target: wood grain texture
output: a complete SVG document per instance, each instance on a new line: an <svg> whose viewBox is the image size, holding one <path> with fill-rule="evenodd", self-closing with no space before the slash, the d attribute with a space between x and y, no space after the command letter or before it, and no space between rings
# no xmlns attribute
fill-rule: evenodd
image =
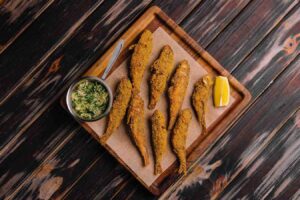
<svg viewBox="0 0 300 200"><path fill-rule="evenodd" d="M238 17L231 23L229 27L224 30L207 49L224 67L230 71L233 71L238 65L264 38L280 21L297 3L299 1L291 0L284 1L280 0L254 0L248 5Z"/></svg>
<svg viewBox="0 0 300 200"><path fill-rule="evenodd" d="M216 197L226 186L230 182L238 175L240 171L252 162L261 146L265 143L268 137L272 138L272 133L276 132L287 119L300 105L300 68L298 67L300 63L300 57L298 56L297 60L292 63L256 101L234 126L229 130L227 135L218 140L210 150L200 157L199 161L195 167L196 170L186 177L181 184L176 190L169 193L172 197L187 199L195 197L197 195L206 194L206 198ZM199 191L194 193L190 195L191 191Z"/></svg>
<svg viewBox="0 0 300 200"><path fill-rule="evenodd" d="M233 72L236 77L249 88L251 88L251 92L253 96L259 96L266 86L270 84L274 78L284 70L295 58L299 54L300 48L300 6L298 3L282 21L257 47L257 48L239 65L243 67L239 67Z"/></svg>
<svg viewBox="0 0 300 200"><path fill-rule="evenodd" d="M251 0L242 0L244 1L236 0L212 0L208 1L204 1L198 8L194 10L184 22L180 24L182 28L188 31L189 35L195 39L203 48L207 47L218 34L231 23L231 22L248 4Z"/></svg>
<svg viewBox="0 0 300 200"><path fill-rule="evenodd" d="M41 99L43 98L37 98L39 94L45 97L44 95L50 95L50 98L52 98L51 94L56 96L56 91L54 91L62 85L57 85L59 81L52 82L50 81L54 76L56 80L62 76L58 74L54 75L52 74L59 72L64 73L68 72L69 68L70 65L65 66L66 69L62 72L60 71L62 59L64 57L60 57L60 58L55 60L51 66L47 69L43 71L45 73L40 73L36 74L40 76L40 80L37 81L32 88L27 91L32 93L32 89L42 82L44 83L48 81L49 81L48 84L53 84L54 87L53 92L47 93L42 93L44 92L39 93L39 92L34 94L36 100L36 98ZM35 154L34 151L38 152L41 151L38 147L33 144L30 140L27 140L29 134L30 136L31 134L32 129L29 129L25 134L21 134L19 139L17 140L19 141L26 140L21 144L18 149L18 154L20 156L14 156L17 155L17 154L12 154L14 153L14 149L7 148L12 151L9 153L14 155L10 157L10 162L6 162L3 166L4 168L18 163L18 162L23 163L24 161L21 157L29 159L29 163L32 158L30 158L30 154ZM13 192L12 186L13 187L14 187L24 180L24 178L30 175L36 165L37 164L41 163L46 158L44 157L38 157L40 158L35 158L36 161L35 161L34 165L29 164L25 169L23 165L23 171L22 169L23 176L18 177L15 177L15 180L11 182L7 182L9 181L11 177L15 175L15 173L12 173L5 177L7 178L2 183L8 185L7 189L5 192L8 194ZM49 116L44 116L44 115L32 126L35 127L39 127L40 131L44 131L48 132L44 134L44 139L42 140L47 140L47 137L51 138L55 140L60 140L64 141L65 135L63 134L56 134L55 130L48 130L47 126L43 125L42 125L45 118L49 118ZM96 28L100 31L101 30L101 26L105 25L106 26L105 20L108 20L107 19L116 8L112 7L110 11L109 8L108 10L109 6L113 6L113 4L104 4L105 6L106 7L97 12L99 13L97 14L101 13L105 16L106 15L102 12L106 9L108 9L107 14L106 13L107 18L106 17L103 21L101 20L100 22L96 23L101 17L100 17L96 15L92 19L93 21L88 24L91 28L92 24L93 23L98 25L94 28ZM59 132L65 133L65 131L71 130L75 130L78 126L75 125L67 126L69 120L72 120L70 116L68 121L67 119L65 123L59 123L58 122L56 126L53 125L53 129L54 128ZM141 11L146 4L141 4L140 6L136 6L136 8L132 12L136 17L136 13ZM125 9L125 10L118 14L121 16L126 13L128 14L128 10L130 10L130 7L135 7L131 4L129 4ZM80 38L85 37L81 35L78 35L76 39L77 40L73 40L73 45L75 45L74 42L80 42L81 40ZM52 107L49 112L51 112L51 116L55 116L54 112L58 112ZM75 179L68 181L70 182L63 182L67 184L65 185L71 184L76 181L76 177L73 178ZM38 141L40 138L36 135L29 139ZM173 4L172 3L168 2L170 3L162 4L165 8L169 8L167 7ZM58 144L55 143L51 144L52 148L54 150L57 145ZM45 85L46 86L39 89L47 91L48 85ZM115 20L118 21L118 15L115 16L113 15L116 19L111 18L111 20ZM72 52L72 47L74 47L75 46L71 46L67 51ZM125 21L133 17L129 15L128 18L123 19L125 20ZM88 161L86 164L86 168L88 168L90 163ZM26 149L30 146L31 146L30 150L26 152ZM37 78L38 77L33 77L32 81L36 80ZM191 6L191 2L188 2L187 6ZM97 38L99 37L100 39L102 35L98 36L93 36ZM83 48L80 53L87 49ZM64 113L65 117L68 116L67 113ZM86 28L86 31L89 32L89 28ZM125 26L129 24L127 23L122 25ZM79 171L83 172L84 170L80 169ZM186 9L186 13L190 10ZM98 43L92 43L92 44L96 45ZM96 34L100 34L100 32L99 32L95 33ZM84 43L80 43L78 46L80 47L81 46L79 45ZM94 160L95 160L99 157L95 157ZM67 77L69 78L72 76L70 75ZM22 130L24 131L27 129L25 128ZM84 149L84 150L89 151L91 150ZM183 10L186 7L182 7ZM109 30L109 27L107 27L107 30ZM100 40L97 39L95 42ZM82 42L87 42L85 41L87 40L83 41ZM52 137L56 137L57 138L52 138ZM45 153L46 156L46 150L44 153ZM119 27L115 27L116 29ZM47 102L45 101L45 103L49 103ZM65 127L69 127L68 129ZM51 117L50 118L49 120L51 120ZM105 33L102 34L105 35ZM80 64L79 67L81 67ZM21 98L20 95L19 98ZM51 149L51 147L48 148ZM14 160L14 162L11 161ZM35 107L30 107L33 108ZM64 121L63 119L62 122Z"/></svg>
<svg viewBox="0 0 300 200"><path fill-rule="evenodd" d="M293 59L290 59L289 55L284 53L286 51L279 51L277 54L267 53L277 48L281 48L286 45L273 45L273 43L276 39L277 36L282 38L281 42L286 40L294 42L297 45L291 45L295 47L299 47L298 38L292 35L297 35L299 29L297 27L298 21L297 17L296 20L290 23L297 25L290 28L286 23L287 28L282 28L282 31L278 30L278 31L271 32L271 35L275 37L269 38L268 34L271 31L268 28L268 33L262 31L258 31L256 35L258 41L255 42L257 46L259 40L260 41L265 42L264 45L258 45L259 51L253 50L253 52L256 52L256 56L263 54L264 56L259 58L255 62L255 56L251 56L250 51L244 52L241 59L235 62L239 63L243 63L243 65L237 65L236 73L241 81L249 84L249 88L254 92L256 97L260 96L262 92L266 90L269 86L274 84L273 79L278 76L281 71L285 69ZM236 170L235 166L237 162L234 157L232 158L226 158L234 154L234 152L229 152L225 150L221 157L221 152L231 137L224 137L214 146L206 158L204 162L199 164L207 164L205 168L207 173L201 173L194 179L184 182L186 187L181 187L177 192L180 190L184 194L188 194L190 195L197 194L204 198L209 196L210 192L214 187L217 192L220 187L219 193L227 179L226 172L229 174ZM52 75L51 78L45 78L45 74L40 71L32 76L33 78L26 83L24 88L19 88L15 100L19 101L21 102L23 98L28 104L32 103L36 101L35 107L39 103L37 102L42 102L43 106L45 105L43 98L49 94L50 98L56 97L53 92L47 93L48 89L53 87L55 91L59 91L62 86L68 82L59 83L60 80L59 77L66 74L67 70L61 73L58 67L60 62L64 63L69 60L73 60L69 56L67 60L62 59L65 57L56 57L54 56L47 66ZM103 196L108 198L113 197L117 199L129 197L133 198L138 197L146 197L151 198L148 193L145 193L145 190L132 179L124 178L125 180L115 186L112 184L107 184L107 188L101 192L99 192L99 197L101 197L105 191L109 191L108 194ZM97 198L97 190L103 187L99 185L93 188L93 184L95 184L95 179L91 176L87 176L91 173L96 175L97 174L96 178L104 178L106 174L98 173L96 165L101 166L106 162L98 161L92 166L95 166L93 170L89 171L84 171L89 169L90 160L88 160L84 168L83 166L81 172L74 172L74 174L83 173L82 179L76 180L72 179L68 182L62 182L66 184L70 183L70 185L77 183L75 188L78 190L72 189L70 191L70 196L75 198L78 191L81 195L83 191L79 189L84 186L90 190L85 193L91 191L92 195L91 196ZM20 115L20 118L13 118L20 123L22 122L21 118L24 118L26 121L23 125L22 131L24 131L30 126L31 122L35 121L50 105L46 103L47 107L40 112L33 110L34 106L30 107L29 106L23 109L20 113L24 112L24 115ZM253 79L245 80L247 68L240 67L247 63L243 62L243 58L245 58L248 56L253 58L249 59L253 61L253 65L248 65L250 69L256 73L253 73L255 78L259 77L259 81L263 81L266 80L265 84L254 84ZM295 198L300 192L295 190L296 189L289 185L284 192L280 193L277 199L285 199L293 194ZM40 126L41 132L45 132L45 137L56 133L54 129L49 129L53 131L47 131L48 126ZM61 179L55 179L56 176L63 176L64 174L56 175L55 170L50 174L53 174L54 179L46 178L46 179L51 181L55 180L57 183L61 183ZM26 116L30 114L32 110L36 113L38 113L38 117L30 117L33 119L29 120ZM264 66L255 72L256 65L261 60L265 60L267 64L263 64L263 62L258 66ZM26 90L27 85L33 84L36 79L35 86L23 93L19 91ZM34 90L36 86L40 85L43 83L49 83L44 85L45 90L37 89L39 90ZM180 17L181 13L180 6L177 6L176 9L178 9L174 15L176 17ZM247 154L251 152L251 148L247 148L244 152L243 158L247 158ZM85 148L81 149L82 154L77 154L77 158L84 159L82 155L86 155L84 154ZM243 9L241 14L240 14L232 21L237 24L238 19L246 9ZM228 44L232 44L235 42L239 42L237 37L233 37L231 42ZM283 116L287 113L279 113L279 117L281 117L282 121L287 120ZM172 11L174 8L172 5L168 5L167 11L168 9L173 16ZM57 124L57 127L54 128L58 130L63 128L64 123L62 124ZM14 174L12 173L9 178L18 179L18 174ZM26 177L31 175L32 171L24 172L27 170L23 170ZM19 159L23 156L25 162L29 162L25 157L29 155L23 154L22 153ZM46 156L38 160L35 162L40 163L44 160ZM84 68L81 72L77 71L75 76L77 76L84 71ZM243 134L238 140L243 142L242 137L248 134ZM242 124L235 126L244 126L246 122L244 119ZM283 60L285 63L283 66L280 57L284 56ZM299 178L291 182L294 183L299 183ZM235 145L232 141L227 149ZM250 162L245 159L238 162L243 162L250 163ZM25 135L29 135L33 133L32 131L28 131ZM262 133L258 130L258 134L252 137L257 137ZM219 158L225 160L222 163L218 162ZM250 29L244 28L244 31L247 33ZM79 140L78 142L71 144L75 146L79 144ZM112 157L104 161L111 162ZM71 70L72 64L68 65L68 69ZM277 70L273 73L272 70L275 66ZM36 123L39 124L43 120L37 120ZM251 51L256 45L252 46L250 42ZM232 55L229 53L224 55L224 57ZM184 10L190 9L189 8L182 6ZM234 138L239 133L235 133L232 137ZM263 18L257 19L263 21L267 19ZM225 30L230 28L231 24L230 23ZM80 46L73 45L74 48L79 48ZM32 148L34 148L36 144L32 143ZM13 113L12 110L8 109L9 113ZM253 139L253 142L256 142L260 140ZM266 36L266 38L261 38L258 36ZM82 65L74 65L77 67L82 67ZM258 125L263 126L264 121ZM24 124L26 125L26 123L30 124L24 128ZM24 184L28 189L30 185ZM77 35L78 41L82 40ZM55 150L55 145L50 148ZM124 170L120 169L123 173L127 173ZM217 21L213 25L218 26ZM234 29L238 30L240 28L238 26ZM257 111L260 109L257 105L256 107ZM74 165L73 167L74 169L79 165ZM294 56L299 54L298 53L290 55ZM240 145L236 138L235 142ZM248 116L248 119L250 120L253 118ZM11 163L10 165L6 166L7 168L11 167ZM17 103L10 105L14 106L18 104ZM247 48L246 44L245 44L243 48ZM6 119L9 115L3 118L1 119ZM273 15L280 16L278 13ZM274 66L271 62L275 61ZM229 134L232 134L232 131L229 131ZM266 48L262 47L267 44ZM52 62L55 63L50 67ZM251 15L251 17L255 17L255 15ZM82 44L86 44L84 40ZM59 55L56 51L55 55ZM210 53L214 55L214 51ZM49 84L49 88L45 86ZM28 108L30 112L26 112ZM273 113L273 117L277 113ZM95 150L89 150L89 154L90 152ZM70 74L69 77L70 77L74 74ZM233 170L230 169L233 165ZM201 35L199 40L201 42ZM105 46L104 49L108 47L109 46ZM80 57L78 54L78 61ZM25 99L27 95L29 98ZM285 104L283 101L281 105ZM13 125L17 128L19 126ZM200 180L198 183L196 179ZM195 183L190 185L193 181ZM87 133L83 132L82 135ZM201 22L201 19L198 19L200 22ZM219 26L223 28L221 24ZM71 53L71 50L67 51ZM285 62L286 59L289 62ZM86 62L91 64L92 62ZM46 98L46 102L49 100ZM37 124L35 127L39 127ZM67 195L66 199L69 199ZM244 139L247 141L248 138ZM12 132L15 134L17 132ZM226 14L223 15L226 17ZM195 22L197 19L194 19ZM13 147L14 145L9 146ZM201 170L201 167L198 168ZM34 114L31 116L35 116ZM94 161L96 160L90 159ZM79 198L79 194L77 197ZM290 52L290 50L287 51ZM61 89L64 90L64 88ZM252 112L255 113L255 111ZM262 116L262 114L259 115ZM6 125L9 126L9 124ZM184 198L184 196L181 197Z"/></svg>
<svg viewBox="0 0 300 200"><path fill-rule="evenodd" d="M177 55L181 54L171 42L177 42L184 50L187 56L192 56L192 58L184 57L192 64L191 73L196 73L191 77L190 84L196 81L203 74L208 73L212 76L223 76L227 77L231 86L231 95L235 98L227 109L221 112L214 109L206 116L209 118L215 118L209 127L210 133L204 137L203 135L194 135L194 141L187 146L187 156L191 153L196 146L203 151L217 138L221 136L226 130L228 126L234 122L237 117L241 114L249 102L251 98L250 94L243 85L242 85L220 65L190 37L173 21L157 7L155 6L150 8L120 37L126 41L123 48L128 49L134 43L136 39L142 32L146 28L153 32L154 43L157 42L157 45L161 45L159 39L164 35L156 36L158 30L163 28L169 35L176 35L171 40L167 41ZM147 176L141 175L144 173L154 173L151 171L144 171L131 163L127 160L126 156L119 152L118 149L123 148L131 153L131 149L118 143L124 133L126 134L125 130L120 129L114 133L120 136L101 146L111 153L119 162L122 165L152 193L158 195L164 191L178 179L178 176L174 161L165 166L164 170L159 177L154 178L151 182L147 182ZM111 56L114 46L114 44L88 71L84 76L100 76ZM99 141L99 137L103 133L95 128L95 124L84 123L80 123L95 139ZM123 56L129 52L124 50L116 63L124 63L128 55ZM119 77L124 75L117 72L113 72L112 77L108 78L111 80ZM191 124L191 131L194 125L198 126L198 121L194 120ZM62 104L66 110L65 97L62 97ZM203 153L200 150L193 157L197 157ZM161 50L153 48L153 54L157 53ZM120 64L115 67L124 68L125 66ZM142 98L147 98L147 94L142 94ZM189 106L189 101L182 105ZM98 126L104 126L100 121ZM204 70L208 72L199 73ZM112 82L108 80L109 86ZM191 95L192 88L188 94ZM191 158L189 163L193 163ZM129 146L131 146L131 142L129 141ZM148 115L152 115L151 111ZM147 116L147 111L144 115ZM187 164L188 169L190 164Z"/></svg>
<svg viewBox="0 0 300 200"><path fill-rule="evenodd" d="M134 198L136 194L138 196L142 194L143 198L149 197L147 198L152 198L154 197L148 194L150 193L145 192L145 189L140 189L141 187L135 185L139 185L138 184L136 180L131 179L130 181L126 180L125 179L124 184L126 184L126 186L124 186L124 189L122 184L115 194L112 196L116 196L116 199L125 198L128 193L134 192L129 189L131 189L137 192L132 194L133 195L134 194L133 198ZM77 186L72 189L70 193L70 198L67 195L67 199L71 199L75 197L78 192L80 192L80 188L89 185L89 191L96 194L98 189L99 191L99 187L93 187L94 183L94 178L93 180L92 176L88 176L88 172L87 175L82 178L83 179L78 182ZM222 27L219 24L223 23L224 18L228 16L223 12L219 12L221 16L225 16L223 18L218 16L214 17L217 19L220 19L220 21L215 21L214 24L215 26ZM210 22L206 20L206 21L202 20L201 22L202 18L197 19L199 20L198 22L202 24L203 28L203 29L208 28L211 26ZM232 9L238 9L239 11L240 7L231 7L231 10L227 8L227 9L221 7L220 9L232 13L239 13L237 12L233 12ZM227 18L231 19L232 17L231 13ZM92 169L89 173L94 173ZM127 186L126 182L130 182L128 183L130 186ZM229 4L224 4L225 7L229 6L227 5ZM192 17L190 14L188 18ZM220 31L223 29L217 29ZM203 5L202 3L199 5ZM201 8L204 9L205 11L205 8ZM135 187L132 186L133 184ZM101 165L101 163L98 164Z"/></svg>
<svg viewBox="0 0 300 200"><path fill-rule="evenodd" d="M53 108L45 112L43 116L39 118L39 122L30 127L12 148L3 155L1 156L0 163L0 170L1 174L0 183L0 198L2 199L17 188L20 183L29 176L32 171L39 166L46 156L52 152L54 147L62 144L64 140L74 134L73 132L79 129L76 122L70 118L60 106L57 103Z"/></svg>
<svg viewBox="0 0 300 200"><path fill-rule="evenodd" d="M61 71L61 56L46 68L42 69L39 74L41 78L30 87L30 85L27 91L31 99L30 101L23 100L24 111L29 107L35 110L33 114L25 114L20 112L23 124L9 122L4 120L2 122L8 124L2 128L1 137L4 133L9 134L15 131L19 133L18 137L9 148L5 148L2 152L5 157L3 157L3 169L9 170L9 167L14 165L23 166L22 176L12 172L7 174L1 184L6 185L6 189L1 194L6 196L14 191L13 189L35 170L34 169L46 158L44 156L36 157L32 160L32 154L38 153L43 150L39 148L39 144L38 140L42 139L41 144L48 140L59 141L64 139L66 133L76 129L78 126L66 112L63 112L63 116L69 120L58 120L62 123L51 124L53 129L49 129L44 121L51 120L51 116L54 117L58 114L54 107L58 106L56 102L50 109L50 117L46 115L44 119L43 117L32 127L38 127L40 132L47 132L42 136L35 132L34 128L23 134L35 119L34 113L38 112L42 114L40 106L37 106L45 96L49 96L48 100L54 101L53 95L59 96L56 89L61 89L62 85L58 84L61 77L57 72L63 73L70 72L71 74L67 76L65 81L72 77L74 71L70 70L69 65L65 61L64 70ZM92 35L90 31L93 28L97 30L93 33L99 43L98 36L103 39L102 44L106 42L104 36L106 35L105 28L107 28L106 31L112 31L118 33L117 29L122 32L128 25L144 8L149 2L137 5L129 4L122 10L119 6L124 5L124 1L119 4L115 4L108 2L100 7L84 27L87 32ZM74 58L72 53L77 44L80 48L82 43L89 39L81 32L68 47L66 51L58 51L63 54L69 51L69 56L67 61L78 62L77 57ZM120 17L128 23L122 23L118 26L112 27L116 23L112 23L109 27L107 26L108 20L115 21L120 21ZM54 150L60 142L49 144L48 150ZM14 112L18 103L11 105L11 112ZM27 157L29 163L27 168L23 165ZM95 48L100 48L97 43L90 43ZM80 54L86 50L86 46L82 46ZM86 55L92 56L93 48ZM35 81L37 77L32 77L31 81ZM51 102L43 101L50 106ZM45 156L50 152L45 151ZM43 96L39 99L38 94ZM97 57L98 52L93 55ZM22 97L18 96L20 102ZM76 70L85 70L79 68ZM21 170L18 167L16 171ZM18 155L14 152L19 152ZM1 112L3 115L5 112ZM31 141L37 141L34 143ZM78 67L83 67L79 65Z"/></svg>
<svg viewBox="0 0 300 200"><path fill-rule="evenodd" d="M1 23L0 30L0 54L28 27L36 18L37 18L52 4L54 0L34 0L26 1L18 0L10 1L6 0L2 0L0 3L0 25Z"/></svg>
<svg viewBox="0 0 300 200"><path fill-rule="evenodd" d="M31 169L29 168L31 167L28 167L28 171L25 173L30 174ZM53 65L56 67L51 67L54 69L58 67L56 66L61 66L58 64ZM65 183L67 184L71 184L73 182L71 181L69 182ZM38 162L40 162L44 159L38 159ZM62 137L58 136L57 140L58 139L62 139ZM88 168L90 164L89 163L85 163L87 164L87 168ZM27 134L31 134L26 132L26 135L24 135L25 138ZM25 148L26 148L26 145L21 145ZM50 132L47 134L51 134L50 135L54 133ZM76 177L72 177L75 179L73 181L77 180L76 179ZM40 121L41 120L38 120L38 125ZM60 125L65 126L66 125L62 124ZM21 181L22 181L22 179L18 180ZM55 70L52 71L56 72ZM168 4L165 5L168 6ZM38 138L39 137L35 138L38 139ZM67 174L66 174L66 175L70 176ZM78 144L73 144L76 145ZM67 114L66 112L65 114ZM58 126L60 127L62 126ZM68 145L70 145L69 143ZM7 178L9 178L8 176ZM59 64L59 61L58 62Z"/></svg>
<svg viewBox="0 0 300 200"><path fill-rule="evenodd" d="M65 0L59 0L61 1L56 1L34 22L31 25L15 42L0 55L0 73L4 75L0 76L0 81L7 84L0 84L0 105L19 87L25 82L32 73L42 67L41 63L50 56L53 51L64 43L74 32L81 24L104 0L89 0L85 1L79 0L75 0L71 3Z"/></svg>
<svg viewBox="0 0 300 200"><path fill-rule="evenodd" d="M62 93L70 82L74 80L89 67L104 49L111 44L114 40L150 2L143 1L143 4L137 4L139 1L132 1L128 3L120 1L116 4L111 1L107 1L96 10L72 37L71 40L58 49L47 59L43 63L37 72L31 76L27 83L7 101L1 107L0 117L4 119L0 123L0 136L1 140L0 145L1 153L5 152L11 146L15 143L22 134ZM114 37L110 36L113 32ZM18 109L17 113L13 112ZM9 141L10 145L6 146Z"/></svg>
<svg viewBox="0 0 300 200"><path fill-rule="evenodd" d="M229 186L220 194L221 199L290 199L299 189L300 181L299 177L300 177L300 128L299 123L300 115L300 111L297 111L276 133L272 134L272 139L266 138L263 145L260 145L259 150L260 151L251 164L244 168L235 180L229 184ZM290 191L288 196L284 192L288 186Z"/></svg>
<svg viewBox="0 0 300 200"><path fill-rule="evenodd" d="M36 199L59 199L61 194L62 193L67 190L70 185L69 183L79 178L82 172L84 172L86 164L92 166L95 159L102 159L102 156L105 156L103 148L99 144L86 134L84 130L80 129L79 131L73 132L73 136L68 138L66 141L63 141L64 145L59 146L59 148L48 156L41 166L37 168L30 178L26 183L20 190L16 190L8 196L8 198L17 199L29 199L27 198ZM106 163L100 170L105 171L105 168L110 168L112 164ZM82 157L78 158L80 154ZM86 151L82 151L83 148Z"/></svg>
<svg viewBox="0 0 300 200"><path fill-rule="evenodd" d="M299 5L297 5L285 19L272 32L253 52L252 54L248 55L247 59L239 65L236 71L234 71L234 75L240 80L246 84L246 85L254 95L254 97L257 97L263 93L263 91L271 85L276 77L293 61L296 55L298 55L299 44L298 42L294 42L291 49L292 49L291 53L286 53L287 41L288 41L300 32L299 21ZM206 167L208 171L217 167L222 169L222 173L218 171L212 173L204 174L206 178L200 186L192 189L197 190L199 195L209 196L209 192L212 190L214 185L222 184L222 181L227 182L229 177L224 175L224 170L226 170L229 174L234 173L237 169L228 163L228 158L226 158L227 154L225 153L222 159L225 160L222 165L218 162L207 160ZM247 84L248 81L244 81L248 74L247 72L252 73L256 80L263 81L263 84ZM188 186L193 184L194 180L201 179L202 174L193 179L194 173L182 184ZM218 149L220 144L227 142L228 136L220 140L213 148L214 153L221 153L221 150ZM214 178L213 180L209 179L210 174ZM227 134L233 134L231 131ZM229 161L233 163L238 161ZM238 124L235 126L243 126ZM187 194L192 190L188 190ZM264 62L265 59L269 62ZM271 52L277 52L275 54ZM248 71L249 68L252 69ZM254 70L259 69L261 70Z"/></svg>

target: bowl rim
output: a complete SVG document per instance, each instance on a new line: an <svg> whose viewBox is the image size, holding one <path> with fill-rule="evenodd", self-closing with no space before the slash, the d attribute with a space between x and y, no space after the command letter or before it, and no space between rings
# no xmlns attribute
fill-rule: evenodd
<svg viewBox="0 0 300 200"><path fill-rule="evenodd" d="M66 102L69 113L77 120L83 122L90 122L97 121L106 116L110 111L112 106L113 96L112 92L110 88L104 80L96 76L84 76L82 77L77 79L69 86L66 97ZM71 95L74 90L75 86L82 80L88 80L95 81L99 83L104 86L107 91L109 95L109 99L107 107L105 111L100 115L96 118L92 119L83 119L80 117L78 115L72 106Z"/></svg>

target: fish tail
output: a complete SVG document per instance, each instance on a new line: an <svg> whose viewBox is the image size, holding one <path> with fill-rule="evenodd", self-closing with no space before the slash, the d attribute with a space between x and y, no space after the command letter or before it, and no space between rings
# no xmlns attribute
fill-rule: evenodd
<svg viewBox="0 0 300 200"><path fill-rule="evenodd" d="M183 173L185 176L187 172L186 169L186 164L184 163L180 163L180 165L178 171L179 174Z"/></svg>
<svg viewBox="0 0 300 200"><path fill-rule="evenodd" d="M107 130L100 138L100 143L102 144L106 143L107 139L108 140L112 133L111 131Z"/></svg>
<svg viewBox="0 0 300 200"><path fill-rule="evenodd" d="M154 174L156 175L162 173L162 168L160 164L161 163L155 163L155 169Z"/></svg>
<svg viewBox="0 0 300 200"><path fill-rule="evenodd" d="M142 149L144 150L141 150L142 159L143 161L143 165L146 166L149 164L149 158L148 153L146 149Z"/></svg>

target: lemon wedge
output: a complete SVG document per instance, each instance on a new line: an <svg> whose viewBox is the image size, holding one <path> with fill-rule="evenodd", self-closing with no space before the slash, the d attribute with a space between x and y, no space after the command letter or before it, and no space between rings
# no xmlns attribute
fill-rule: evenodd
<svg viewBox="0 0 300 200"><path fill-rule="evenodd" d="M214 91L214 105L217 107L221 107L226 106L229 104L230 96L230 88L229 83L227 77L221 76L217 76L215 80Z"/></svg>

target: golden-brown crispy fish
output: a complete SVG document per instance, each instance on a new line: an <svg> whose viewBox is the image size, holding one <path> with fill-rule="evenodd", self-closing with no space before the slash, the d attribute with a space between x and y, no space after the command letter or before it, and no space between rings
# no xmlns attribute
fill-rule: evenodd
<svg viewBox="0 0 300 200"><path fill-rule="evenodd" d="M176 122L174 126L172 137L172 142L173 150L177 156L179 160L180 164L179 168L178 173L182 173L186 174L186 141L188 130L188 126L192 118L192 115L191 110L187 108L181 111Z"/></svg>
<svg viewBox="0 0 300 200"><path fill-rule="evenodd" d="M170 117L168 129L172 129L176 120L178 114L181 108L186 92L189 81L190 66L187 60L184 60L179 63L179 65L176 69L175 73L172 78L170 86L168 90L168 94L170 103Z"/></svg>
<svg viewBox="0 0 300 200"><path fill-rule="evenodd" d="M150 58L152 50L153 45L152 42L153 38L152 34L149 30L145 30L142 34L137 44L134 45L130 47L130 49L134 49L134 51L132 55L130 64L130 68L129 72L133 87L133 89L137 94L140 90L140 86L145 70Z"/></svg>
<svg viewBox="0 0 300 200"><path fill-rule="evenodd" d="M126 110L128 106L131 97L132 89L132 85L129 79L125 78L122 78L117 87L115 97L113 103L112 108L108 116L108 124L105 132L101 138L100 139L101 143L105 143L107 140L112 134L120 125L126 113Z"/></svg>
<svg viewBox="0 0 300 200"><path fill-rule="evenodd" d="M132 96L129 106L128 111L127 119L127 123L129 127L131 137L133 141L141 155L142 157L144 167L145 166L149 164L149 156L148 151L146 147L145 128L144 109L144 102L142 98L137 94L133 93Z"/></svg>
<svg viewBox="0 0 300 200"><path fill-rule="evenodd" d="M167 81L172 71L173 67L174 59L174 55L173 51L169 45L165 45L162 50L159 57L154 63L151 68L150 88L150 99L148 107L150 109L154 109L158 101L165 89L167 84Z"/></svg>
<svg viewBox="0 0 300 200"><path fill-rule="evenodd" d="M211 94L211 89L213 84L213 80L212 79L209 75L206 75L203 77L195 83L194 90L192 96L192 103L197 115L198 120L202 128L203 133L206 134L207 132L205 117L207 110L207 103L209 98Z"/></svg>
<svg viewBox="0 0 300 200"><path fill-rule="evenodd" d="M156 175L161 173L162 171L161 163L164 152L165 153L167 145L167 136L166 123L165 118L161 112L157 110L154 112L151 119L152 123L152 143L155 160L154 174Z"/></svg>

